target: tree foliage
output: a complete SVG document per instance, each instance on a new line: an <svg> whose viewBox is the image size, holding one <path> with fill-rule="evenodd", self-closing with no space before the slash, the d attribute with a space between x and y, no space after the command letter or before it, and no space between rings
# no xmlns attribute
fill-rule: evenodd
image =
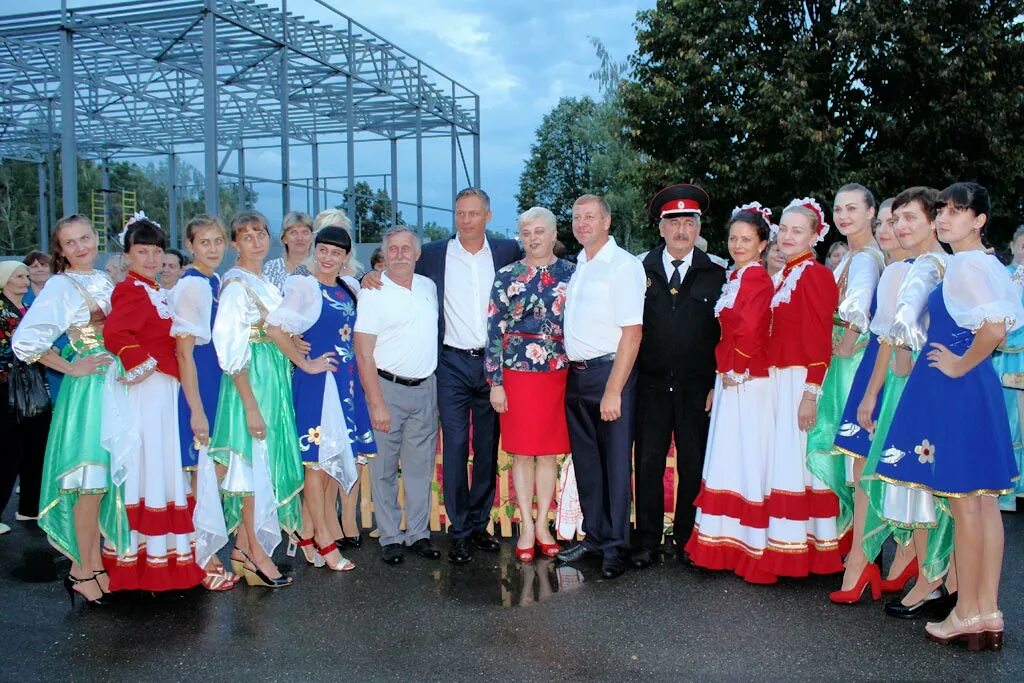
<svg viewBox="0 0 1024 683"><path fill-rule="evenodd" d="M638 13L637 51L631 59L632 80L622 87L623 127L632 145L647 155L640 177L647 194L668 183L691 181L705 186L712 199L709 241L722 245L724 237L713 228L724 224L733 206L755 199L778 208L794 196L812 196L829 203L837 187L852 180L869 186L881 199L917 183L941 188L956 180L976 180L990 188L994 199L993 236L1004 240L1024 207L1024 41L1024 0L906 0L899 2L829 0L661 0L655 9Z"/></svg>
<svg viewBox="0 0 1024 683"><path fill-rule="evenodd" d="M392 209L390 196L386 190L382 189L373 190L367 181L358 181L354 187L354 210L349 210L346 202L335 208L344 209L352 222L357 242L373 243L382 241L384 233L394 225L406 225L400 210L393 220L391 216Z"/></svg>

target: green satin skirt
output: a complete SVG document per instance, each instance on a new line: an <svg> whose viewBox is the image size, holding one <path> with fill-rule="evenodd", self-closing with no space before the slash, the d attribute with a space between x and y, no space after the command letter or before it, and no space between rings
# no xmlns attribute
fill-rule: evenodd
<svg viewBox="0 0 1024 683"><path fill-rule="evenodd" d="M837 530L840 538L852 529L853 509L853 489L848 485L846 470L846 455L833 449L835 440L857 370L861 362L871 333L865 332L858 337L854 354L845 358L833 356L822 386L822 392L818 402L816 425L807 436L807 469L837 495L839 502L839 515L837 519ZM846 331L845 327L833 326L833 342L837 344Z"/></svg>
<svg viewBox="0 0 1024 683"><path fill-rule="evenodd" d="M304 474L297 436L291 384L291 367L289 361L273 343L262 341L250 343L251 359L247 372L256 402L267 428L266 441L271 481L277 506L278 521L285 533L293 533L301 528L301 503L299 495L304 483ZM214 431L211 437L210 458L228 468L231 458L244 458L251 468L253 439L248 433L244 405L230 375L225 374L222 379L218 400ZM225 521L231 533L241 524L242 495L226 495L224 503Z"/></svg>
<svg viewBox="0 0 1024 683"><path fill-rule="evenodd" d="M911 542L914 528L898 525L883 517L883 507L886 487L893 486L875 477L876 469L885 448L885 442L896 410L909 377L895 375L890 365L886 378L879 410L879 415L868 456L866 460L860 484L868 499L862 547L869 561L873 561L879 554L886 539L891 535L897 543L905 546ZM935 496L937 527L928 528L929 533L926 557L917 559L922 573L930 582L939 579L947 572L953 547L953 521L946 499ZM915 363L919 355L916 351L913 356Z"/></svg>
<svg viewBox="0 0 1024 683"><path fill-rule="evenodd" d="M116 495L107 495L111 488L109 452L101 446L101 431L105 374L94 374L84 377L64 376L55 404L43 464L38 525L46 533L51 544L76 564L82 561L74 525L74 508L81 495L100 495L99 525L102 535L117 549L127 548L130 540L126 514ZM78 357L73 343L63 348L62 356L71 363ZM106 353L101 345L81 352L82 357Z"/></svg>

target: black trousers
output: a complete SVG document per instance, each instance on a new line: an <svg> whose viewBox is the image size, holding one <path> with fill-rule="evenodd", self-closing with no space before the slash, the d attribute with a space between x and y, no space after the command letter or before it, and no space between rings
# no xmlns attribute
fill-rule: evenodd
<svg viewBox="0 0 1024 683"><path fill-rule="evenodd" d="M630 472L630 456L633 444L636 409L636 371L632 372L623 389L620 418L612 422L602 421L600 414L600 403L613 365L606 365L581 370L569 368L566 395L566 415L587 546L601 551L606 555L622 553L628 547L631 493Z"/></svg>
<svg viewBox="0 0 1024 683"><path fill-rule="evenodd" d="M465 538L487 527L493 505L496 485L497 456L499 437L499 420L490 403L490 388L485 379L483 357L474 357L442 347L437 372L438 406L442 431L442 450L444 503L446 515L450 524L449 533L453 539ZM467 467L470 450L470 428L472 424L473 467L471 481Z"/></svg>
<svg viewBox="0 0 1024 683"><path fill-rule="evenodd" d="M641 386L638 395L638 415L634 469L636 493L636 533L633 544L639 547L653 548L661 544L664 525L664 476L670 440L675 437L678 485L673 530L674 540L680 547L686 543L693 529L695 518L694 502L700 490L709 426L709 416L705 411L707 392L702 388L676 388L673 392Z"/></svg>
<svg viewBox="0 0 1024 683"><path fill-rule="evenodd" d="M8 407L7 383L3 383L0 387L0 432L4 441L0 463L0 514L7 507L16 482L20 477L20 492L18 500L18 514L35 518L38 514L43 462L49 429L51 414L49 410L38 416L18 423Z"/></svg>

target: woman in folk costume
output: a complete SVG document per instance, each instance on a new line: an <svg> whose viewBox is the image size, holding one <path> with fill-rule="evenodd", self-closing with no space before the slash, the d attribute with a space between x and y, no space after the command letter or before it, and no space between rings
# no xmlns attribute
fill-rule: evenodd
<svg viewBox="0 0 1024 683"><path fill-rule="evenodd" d="M162 229L139 212L129 220L121 239L130 267L125 279L114 287L104 331L104 345L120 362L108 372L102 420L102 437L110 452L112 491L126 515L131 540L126 550L106 543L103 555L112 590L143 590L156 591L184 589L198 585L205 577L194 556L191 490L181 463L177 408L179 387L176 344L171 334L173 312L165 292L156 282L167 241Z"/></svg>
<svg viewBox="0 0 1024 683"><path fill-rule="evenodd" d="M834 444L857 371L864 357L874 358L877 350L868 329L875 307L874 297L885 259L874 237L873 226L876 215L876 203L873 194L861 184L847 184L839 189L834 200L833 219L837 228L848 239L849 249L833 272L839 291L839 305L834 315L832 341L833 354L822 388L815 427L808 435L808 468L837 495L840 507L837 525L842 547L850 542L853 513L853 490L848 482L852 480L854 488L859 480L862 462L834 450Z"/></svg>
<svg viewBox="0 0 1024 683"><path fill-rule="evenodd" d="M303 503L303 528L298 543L305 553L309 545L322 560L315 563L339 572L351 570L356 566L341 554L338 545L342 534L337 515L337 495L327 495L337 484L348 494L358 481L357 459L375 455L376 449L369 413L357 371L353 340L358 283L350 277L339 277L352 251L351 237L345 227L328 225L318 231L315 238L312 276L290 276L285 282L283 303L267 317L267 331L296 366L292 382L298 440L305 472ZM325 359L317 364L289 343L289 335L301 335L310 346L309 355ZM307 562L317 557L307 553Z"/></svg>
<svg viewBox="0 0 1024 683"><path fill-rule="evenodd" d="M1019 327L1024 320L1019 290L1013 285L1005 268L984 248L983 235L991 210L988 190L974 182L953 184L938 195L937 231L940 239L953 249L943 282L929 296L930 322L923 360L915 365L893 419L877 475L890 484L928 493L947 501L955 522L954 545L958 587L958 602L944 621L926 624L926 638L942 644L965 643L970 650L1002 648L1004 619L997 606L1003 551L1003 529L997 496L1012 490L1018 474L999 381L990 358L1007 333ZM882 515L897 522L929 523L932 510L922 507L899 510L887 499Z"/></svg>
<svg viewBox="0 0 1024 683"><path fill-rule="evenodd" d="M695 528L685 548L694 564L708 569L731 570L751 583L775 584L777 576L758 565L768 545L765 500L769 453L774 420L772 387L768 377L767 347L771 301L775 288L760 259L768 244L771 212L756 202L735 209L727 227L729 252L735 266L714 309L721 325L721 340L716 348L717 376L701 488L694 504L697 508Z"/></svg>
<svg viewBox="0 0 1024 683"><path fill-rule="evenodd" d="M828 230L821 207L812 198L793 200L782 213L778 233L779 247L788 260L786 266L776 277L772 300L767 354L775 414L765 506L767 517L767 547L759 561L759 570L778 576L804 577L811 573L826 574L842 571L836 524L838 502L835 495L808 470L806 462L807 435L814 427L817 417L817 402L832 353L832 319L838 303L838 290L831 271L815 260L813 247Z"/></svg>
<svg viewBox="0 0 1024 683"><path fill-rule="evenodd" d="M228 541L220 497L218 479L224 475L224 467L217 468L209 457L208 448L222 375L212 343L212 327L217 311L221 283L216 271L222 261L227 241L224 227L218 218L200 214L192 218L185 226L185 241L195 261L185 269L169 296L175 315L171 332L176 341L181 387L178 404L180 444L183 470L191 472L196 506L193 518L196 530L196 559L205 570L204 587L214 591L230 590L241 577L226 571L214 552Z"/></svg>
<svg viewBox="0 0 1024 683"><path fill-rule="evenodd" d="M104 371L111 361L103 345L103 325L109 309L114 284L104 272L93 268L97 255L98 236L88 218L76 214L58 220L51 239L53 275L17 327L11 342L15 355L24 362L37 362L65 375L53 411L45 455L40 497L38 525L46 533L51 544L73 563L64 583L73 604L76 592L92 605L99 604L110 585L101 558L101 532L122 548L127 547L127 531L119 523L112 497L106 496L110 488L110 453L102 446L100 430L103 401ZM70 341L59 354L52 345L65 332Z"/></svg>
<svg viewBox="0 0 1024 683"><path fill-rule="evenodd" d="M268 335L265 322L268 315L282 303L278 288L259 274L271 240L265 216L254 211L244 211L233 216L229 230L231 243L238 253L238 263L224 275L217 315L212 332L213 342L224 377L221 384L214 427L211 437L210 458L228 469L220 487L225 497L226 527L240 538L231 554L234 573L244 575L247 584L275 588L291 585L292 579L281 573L270 558L281 539L281 529L290 534L301 528L300 492L304 481L295 424L289 361ZM327 359L318 359L321 368L328 369Z"/></svg>
<svg viewBox="0 0 1024 683"><path fill-rule="evenodd" d="M1006 339L993 356L993 364L1002 383L1005 402L1014 446L1015 458L1019 470L1024 471L1024 406L1024 329L1018 329L1008 334ZM1010 249L1013 259L1006 267L1014 284L1020 288L1024 299L1024 225L1020 225L1014 232L1010 245ZM1014 512L1017 508L1017 497L1024 497L1024 477L1017 480L1014 491L1000 497L1000 509Z"/></svg>
<svg viewBox="0 0 1024 683"><path fill-rule="evenodd" d="M912 548L913 552L899 552L889 572L891 579L881 582L881 592L900 592L916 576L914 586L902 597L889 602L884 609L888 615L900 618L914 618L932 615L944 617L955 600L941 581L949 568L952 549L952 520L946 505L925 493L890 486L877 477L876 469L884 457L885 443L910 372L924 346L929 320L929 295L940 285L946 269L946 255L936 239L935 226L938 193L933 188L913 187L900 193L893 202L896 237L911 256L905 263L889 267L879 288L879 309L872 327L879 337L881 348L857 413L858 425L870 434L871 444L863 469L860 487L867 499L860 539L860 552L853 550L847 562L849 575L857 577L844 602L857 601L866 586L880 580L880 574L869 563L879 556L884 541L892 534L900 548ZM887 501L908 511L917 505L930 510L928 524L920 524L909 518L898 524L883 518L883 507ZM948 584L953 588L956 578L951 576Z"/></svg>

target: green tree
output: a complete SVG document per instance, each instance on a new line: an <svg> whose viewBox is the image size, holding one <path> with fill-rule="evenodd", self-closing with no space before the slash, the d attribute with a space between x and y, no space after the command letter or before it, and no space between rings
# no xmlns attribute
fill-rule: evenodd
<svg viewBox="0 0 1024 683"><path fill-rule="evenodd" d="M366 181L358 181L354 187L354 210L349 210L346 202L336 207L344 210L351 218L357 241L362 242L377 242L381 241L386 230L394 225L406 225L400 210L392 220L392 209L390 196L386 190L382 189L373 190Z"/></svg>
<svg viewBox="0 0 1024 683"><path fill-rule="evenodd" d="M1024 0L906 0L898 3L819 0L765 2L757 0L662 0L655 9L638 13L637 51L631 59L632 80L622 88L623 132L646 157L639 177L648 194L666 183L690 181L704 185L713 201L705 235L713 245L725 243L712 226L724 224L733 206L755 199L778 208L794 196L812 196L829 203L838 185L856 180L872 188L882 198L911 185L926 184L940 188L956 180L976 180L989 187L995 200L993 236L1002 240L1021 212L1024 195L1024 86Z"/></svg>

